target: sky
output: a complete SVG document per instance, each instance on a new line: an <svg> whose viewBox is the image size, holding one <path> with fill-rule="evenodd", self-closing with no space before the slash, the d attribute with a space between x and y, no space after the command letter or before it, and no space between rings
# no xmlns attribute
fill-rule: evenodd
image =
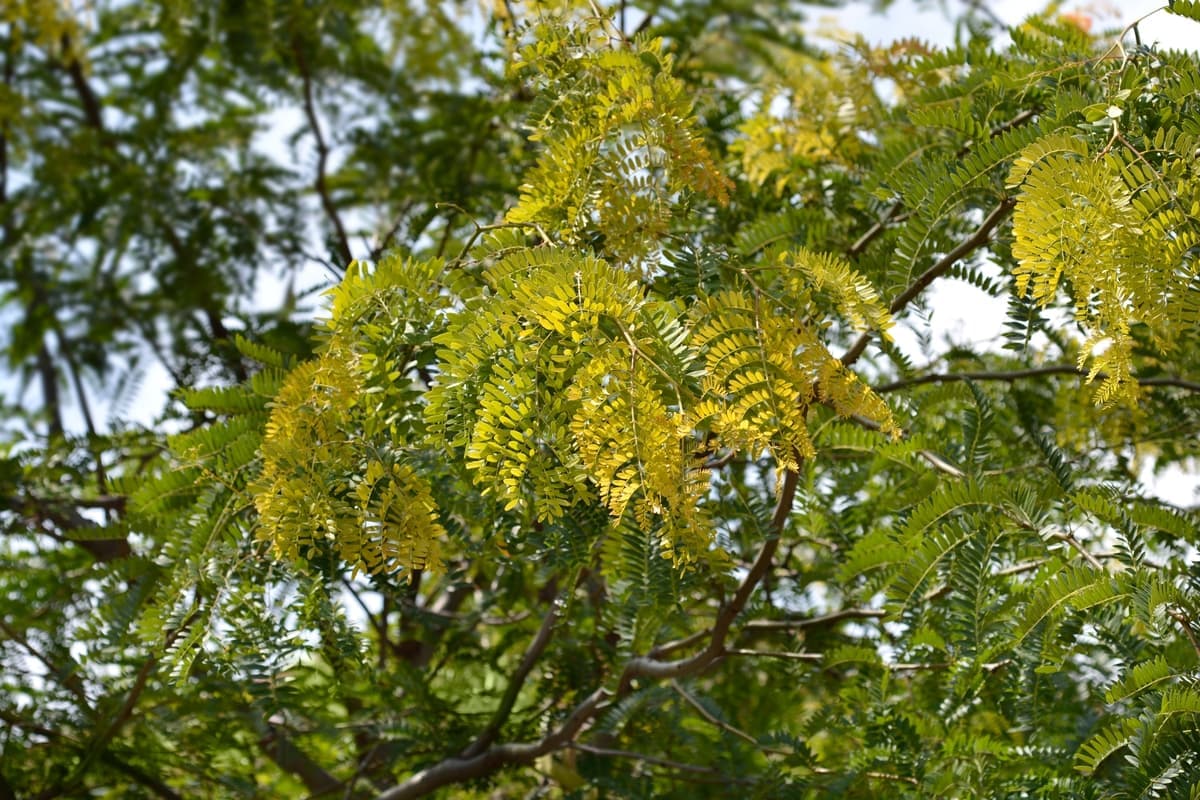
<svg viewBox="0 0 1200 800"><path fill-rule="evenodd" d="M813 17L830 16L847 29L860 33L870 41L879 43L914 36L936 42L949 41L953 35L953 25L946 19L945 6L956 11L968 3L952 0L897 0L883 13L872 13L870 2L853 2L837 10L813 8ZM1151 13L1166 6L1165 0L1123 0L1119 2L1063 2L1058 4L1062 13L1082 13L1095 19L1095 32L1121 28L1142 17L1151 15L1138 26L1144 44L1158 43L1167 48L1196 49L1198 37L1193 25L1181 24L1180 18L1164 13ZM984 3L990 10L1010 25L1019 23L1029 15L1040 12L1051 4L1046 0L994 0Z"/></svg>

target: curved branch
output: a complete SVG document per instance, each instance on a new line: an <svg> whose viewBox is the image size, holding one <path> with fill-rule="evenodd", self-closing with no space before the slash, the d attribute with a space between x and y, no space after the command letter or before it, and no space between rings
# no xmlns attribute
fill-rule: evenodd
<svg viewBox="0 0 1200 800"><path fill-rule="evenodd" d="M901 213L902 203L896 202L865 232L847 249L847 255L851 258L855 258L862 254L871 243L886 230L889 224L903 221L912 215L912 211ZM988 135L993 138L1033 120L1037 115L1038 109L1027 109L1017 114L1012 118L992 128ZM976 146L974 140L967 140L955 154L955 159L962 159Z"/></svg>
<svg viewBox="0 0 1200 800"><path fill-rule="evenodd" d="M798 471L788 469L783 475L770 525L771 537L765 543L732 599L720 612L712 628L709 644L697 654L683 659L665 662L646 656L633 658L627 664L620 678L618 696L628 693L632 687L632 681L640 677L670 679L688 676L699 672L724 655L725 642L731 627L759 583L769 570L793 503L798 480Z"/></svg>
<svg viewBox="0 0 1200 800"><path fill-rule="evenodd" d="M299 41L294 41L293 50L302 81L304 111L314 137L318 160L314 187L318 195L322 208L334 229L338 254L345 268L353 259L346 230L336 206L333 201L327 184L326 171L330 149L325 139L318 119L314 97L312 73Z"/></svg>
<svg viewBox="0 0 1200 800"><path fill-rule="evenodd" d="M990 372L986 371L976 371L956 373L939 373L898 380L875 387L876 393L883 394L914 386L935 383L944 383L969 380L976 381L995 381L1012 382L1027 378L1051 375L1071 375L1086 377L1088 372L1073 365L1049 365L1045 366L1016 370ZM1134 378L1143 387L1160 386L1180 388L1190 392L1200 392L1200 383L1175 376ZM1103 372L1093 377L1102 380L1108 376Z"/></svg>
<svg viewBox="0 0 1200 800"><path fill-rule="evenodd" d="M407 800L420 797L445 786L483 777L507 765L530 763L542 756L567 745L612 694L601 687L587 697L558 728L537 742L507 744L493 747L471 758L449 758L430 768L417 773L404 782L378 795L377 800Z"/></svg>
<svg viewBox="0 0 1200 800"><path fill-rule="evenodd" d="M988 215L974 232L918 277L893 300L888 309L893 315L902 310L925 290L932 282L945 273L960 260L987 243L994 229L1009 216L1015 205L1015 198L1004 198ZM844 365L850 366L861 356L870 340L870 333L863 333L840 359Z"/></svg>
<svg viewBox="0 0 1200 800"><path fill-rule="evenodd" d="M537 742L492 746L474 755L448 758L379 795L376 800L403 800L420 797L445 786L486 776L508 765L527 764L546 754L570 745L579 732L610 698L624 696L633 691L633 681L638 677L675 678L694 674L713 664L725 655L725 641L734 622L769 569L794 502L799 476L795 469L783 472L770 525L771 534L729 603L721 609L712 628L709 646L694 656L673 662L663 662L649 656L635 657L628 662L621 674L616 694L602 687L583 700L558 728ZM527 654L541 655L534 646L543 635L548 640L553 623L543 620L543 626ZM476 750L474 744L467 752Z"/></svg>

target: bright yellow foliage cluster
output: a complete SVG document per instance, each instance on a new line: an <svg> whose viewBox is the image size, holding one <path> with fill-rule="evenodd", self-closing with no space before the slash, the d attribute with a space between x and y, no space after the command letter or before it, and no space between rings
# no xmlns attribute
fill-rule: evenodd
<svg viewBox="0 0 1200 800"><path fill-rule="evenodd" d="M740 126L742 137L733 143L732 151L739 156L747 181L756 186L770 185L777 195L794 190L803 182L803 176L816 165L839 164L850 170L867 146L857 137L865 112L878 103L870 84L854 80L856 73L837 69L837 62L788 51L779 52L775 66L780 72L768 86L757 113Z"/></svg>
<svg viewBox="0 0 1200 800"><path fill-rule="evenodd" d="M1017 294L1031 296L1040 306L1050 306L1064 289L1073 297L1076 320L1087 336L1079 351L1079 368L1088 367L1088 381L1100 380L1094 398L1100 405L1137 405L1141 389L1133 376L1134 326L1143 325L1157 344L1165 345L1200 322L1200 307L1194 289L1198 274L1195 259L1186 254L1200 242L1200 162L1195 155L1200 136L1166 128L1157 132L1153 151L1143 153L1122 138L1097 153L1080 137L1064 134L1041 139L1016 158L1007 183L1021 189L1013 221L1013 255L1020 261L1013 271ZM1117 118L1121 111L1113 105L1110 114ZM1163 158L1164 153L1186 154Z"/></svg>
<svg viewBox="0 0 1200 800"><path fill-rule="evenodd" d="M663 549L681 564L709 551L713 533L703 511L710 478L704 462L716 447L758 456L770 450L781 468L816 454L806 429L809 407L824 402L842 416L863 415L877 421L885 432L896 433L888 407L822 345L812 297L835 286L835 306L856 325L888 327L890 319L867 285L843 263L804 252L793 253L774 289L783 294L775 298L754 286L703 297L692 307L646 299L635 276L605 261L558 248L507 249L486 271L490 294L452 317L448 330L440 336L441 374L428 395L427 419L436 442L462 449L480 491L545 523L561 519L573 505L598 497L617 522L630 514L641 529L658 529Z"/></svg>
<svg viewBox="0 0 1200 800"><path fill-rule="evenodd" d="M315 558L326 552L370 572L436 567L445 534L428 480L408 460L420 452L433 462L451 452L484 498L537 526L560 522L581 506L602 504L616 526L632 524L658 539L659 551L682 565L712 556L715 534L705 508L710 492L709 462L718 451L757 459L769 453L781 470L817 455L807 428L812 406L824 404L843 417L866 416L886 433L898 434L887 405L829 352L823 341L838 316L846 331L886 333L893 321L870 283L843 259L800 248L770 251L722 290L685 300L657 298L647 288L672 216L689 190L724 202L730 185L697 133L690 103L659 41L639 39L611 47L604 21L547 22L520 51L516 69L544 85L532 118L533 136L544 148L505 224L494 226L475 249L455 262L386 259L374 272L356 264L336 290L322 357L293 373L276 400L262 450L264 471L255 491L263 534L283 557ZM428 356L420 387L410 390L421 345Z"/></svg>
<svg viewBox="0 0 1200 800"><path fill-rule="evenodd" d="M654 255L668 229L679 192L695 192L725 202L730 185L704 143L684 84L672 74L673 61L658 39L638 38L619 48L604 43L611 34L603 21L593 18L567 26L550 16L533 29L530 43L519 50L513 70L538 84L540 100L531 116L531 139L542 144L542 154L522 185L520 201L508 214L509 222L533 224L552 231L567 244L584 244L599 241L621 262L642 263Z"/></svg>
<svg viewBox="0 0 1200 800"><path fill-rule="evenodd" d="M274 400L261 447L262 470L252 489L259 518L259 537L269 541L279 558L320 562L331 557L372 574L440 568L444 530L427 480L404 460L403 444L387 435L369 435L378 428L376 399L380 393L368 391L371 369L392 370L372 353L360 353L343 336L335 332L319 357L292 370ZM394 286L394 264L389 264L372 276L354 266L335 296L335 310L355 321L362 312L357 297L376 297Z"/></svg>

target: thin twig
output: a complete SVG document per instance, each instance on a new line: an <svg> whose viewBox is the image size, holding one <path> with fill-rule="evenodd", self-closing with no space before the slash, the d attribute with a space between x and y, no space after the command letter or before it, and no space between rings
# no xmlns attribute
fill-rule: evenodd
<svg viewBox="0 0 1200 800"><path fill-rule="evenodd" d="M723 651L728 655L773 658L788 660L793 660L811 662L818 662L823 660L824 656L817 653L796 652L782 651L764 651L749 649L734 649L730 648Z"/></svg>
<svg viewBox="0 0 1200 800"><path fill-rule="evenodd" d="M1004 198L987 216L975 231L927 270L919 276L894 299L888 309L893 315L902 310L935 280L946 272L960 260L988 242L994 229L1000 225L1002 221L1008 217L1015 205L1014 198ZM861 356L870 340L870 333L863 333L841 358L843 365L850 366Z"/></svg>
<svg viewBox="0 0 1200 800"><path fill-rule="evenodd" d="M858 608L851 608L815 617L792 618L772 620L755 620L746 624L746 629L761 630L800 630L816 627L828 627L844 621L866 619L878 619L886 616L887 612L880 609Z"/></svg>
<svg viewBox="0 0 1200 800"><path fill-rule="evenodd" d="M1073 365L1049 365L1018 370L998 371L974 371L951 373L937 373L901 379L874 387L876 393L883 394L915 386L934 383L947 383L961 381L994 381L1013 382L1027 378L1051 375L1064 375L1087 376L1088 372ZM1132 378L1142 386L1159 386L1180 388L1192 392L1200 392L1200 383L1175 376L1162 377ZM1109 376L1100 372L1093 378L1103 380Z"/></svg>
<svg viewBox="0 0 1200 800"><path fill-rule="evenodd" d="M672 680L670 684L673 690L704 719L709 723L732 735L753 745L762 752L769 754L786 756L793 755L792 751L773 747L763 744L750 734L723 720L714 715L676 681Z"/></svg>
<svg viewBox="0 0 1200 800"><path fill-rule="evenodd" d="M661 658L675 651L685 649L698 643L708 638L711 633L711 628L705 628L681 639L668 642L656 646L649 651L648 656L652 658Z"/></svg>
<svg viewBox="0 0 1200 800"><path fill-rule="evenodd" d="M857 257L885 230L888 224L899 220L904 215L900 215L901 203L895 202L882 217L881 217L848 248L847 253L851 258Z"/></svg>
<svg viewBox="0 0 1200 800"><path fill-rule="evenodd" d="M570 742L567 747L589 754L603 757L622 758L641 761L650 764L683 772L688 772L698 774L712 775L730 783L751 785L754 781L725 775L712 768L678 762L667 759L629 751L598 747L578 742Z"/></svg>
<svg viewBox="0 0 1200 800"><path fill-rule="evenodd" d="M343 262L342 267L348 266L353 259L348 237L339 213L331 197L327 183L326 170L330 149L324 137L317 113L314 97L312 73L300 42L297 40L293 42L293 50L302 81L303 103L306 117L314 137L318 159L314 186L326 216L334 228L338 253Z"/></svg>
<svg viewBox="0 0 1200 800"><path fill-rule="evenodd" d="M865 232L847 249L847 255L852 259L862 254L872 241L885 231L889 224L900 222L912 216L912 211L900 213L902 206L901 202L896 202ZM989 130L989 136L993 138L1032 120L1039 112L1035 109L1026 109ZM967 140L955 154L955 159L961 159L971 152L975 144L974 140Z"/></svg>
<svg viewBox="0 0 1200 800"><path fill-rule="evenodd" d="M1168 614L1178 622L1198 657L1200 657L1200 642L1192 628L1192 623L1190 617L1181 611L1177 610L1169 610Z"/></svg>
<svg viewBox="0 0 1200 800"><path fill-rule="evenodd" d="M871 778L896 782L901 782L918 787L921 783L916 779L911 777L877 771L865 771L858 774ZM811 767L812 771L816 774L823 775L839 775L844 774L837 770L821 767Z"/></svg>
<svg viewBox="0 0 1200 800"><path fill-rule="evenodd" d="M917 662L915 663L894 663L882 665L887 669L894 672L911 672L944 670L956 666L956 662ZM987 673L993 673L1012 663L1012 659L1005 659L995 662L988 662L978 666Z"/></svg>

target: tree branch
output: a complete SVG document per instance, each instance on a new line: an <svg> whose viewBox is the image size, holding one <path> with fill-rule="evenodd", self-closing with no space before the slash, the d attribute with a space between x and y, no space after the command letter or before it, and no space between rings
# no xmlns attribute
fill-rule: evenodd
<svg viewBox="0 0 1200 800"><path fill-rule="evenodd" d="M954 373L938 373L897 380L875 387L876 393L883 394L914 386L935 383L946 383L960 381L993 381L1014 382L1021 379L1051 375L1070 375L1086 377L1088 372L1073 365L1049 365L1018 370L998 371L974 371ZM1175 376L1134 378L1141 386L1162 386L1180 388L1190 392L1200 392L1200 383ZM1103 380L1108 376L1101 372L1094 377Z"/></svg>
<svg viewBox="0 0 1200 800"><path fill-rule="evenodd" d="M847 255L851 258L856 258L881 234L886 230L888 224L897 221L905 217L899 212L902 207L901 202L895 202L882 217L881 217L848 248Z"/></svg>
<svg viewBox="0 0 1200 800"><path fill-rule="evenodd" d="M1191 618L1180 610L1170 610L1167 614L1177 621L1197 656L1200 657L1200 641L1193 630Z"/></svg>
<svg viewBox="0 0 1200 800"><path fill-rule="evenodd" d="M640 677L663 679L681 678L697 673L709 665L723 654L725 641L731 627L756 587L769 570L793 503L798 479L798 471L786 470L783 476L770 526L771 533L729 604L720 611L713 626L709 643L702 651L691 657L667 662L644 656L630 659L621 676L618 691L619 697L631 691L632 681Z"/></svg>
<svg viewBox="0 0 1200 800"><path fill-rule="evenodd" d="M611 695L608 690L601 688L587 696L558 728L537 742L507 744L493 747L471 758L448 758L430 768L417 773L404 782L380 794L376 800L407 800L420 797L445 786L483 777L505 766L513 764L527 764L546 754L566 746Z"/></svg>
<svg viewBox="0 0 1200 800"><path fill-rule="evenodd" d="M105 131L100 100L83 71L81 63L77 57L71 57L71 60L63 65L80 100L87 124L102 135ZM61 41L64 53L70 53L71 41L69 34L63 34Z"/></svg>
<svg viewBox="0 0 1200 800"><path fill-rule="evenodd" d="M341 788L343 783L323 768L294 744L284 731L283 732L269 721L265 723L267 731L258 741L258 745L264 754L283 771L296 777L302 782L309 793L314 797L334 792Z"/></svg>
<svg viewBox="0 0 1200 800"><path fill-rule="evenodd" d="M353 259L348 237L339 213L332 199L327 183L326 170L330 149L324 137L317 114L314 98L312 73L300 42L296 39L293 43L293 49L302 80L304 111L314 137L318 157L317 170L314 186L324 212L334 229L338 254L342 260L343 270Z"/></svg>
<svg viewBox="0 0 1200 800"><path fill-rule="evenodd" d="M54 367L53 359L43 340L37 354L37 368L42 389L43 403L49 417L48 428L49 439L63 436L64 430L57 380L57 373Z"/></svg>
<svg viewBox="0 0 1200 800"><path fill-rule="evenodd" d="M746 628L756 630L799 630L816 627L828 627L847 620L870 619L879 619L886 616L887 612L881 609L851 608L816 617L793 618L774 620L755 620L747 623Z"/></svg>
<svg viewBox="0 0 1200 800"><path fill-rule="evenodd" d="M54 679L80 701L81 707L90 710L90 705L76 664L68 653L63 654L68 663L61 665L32 644L24 634L11 626L0 616L0 631L10 640L18 644L31 656L43 665Z"/></svg>
<svg viewBox="0 0 1200 800"><path fill-rule="evenodd" d="M722 720L711 713L692 695L688 692L676 681L671 680L671 688L684 699L687 704L709 723L722 730L753 745L762 752L775 755L792 755L791 751L772 747L761 744L755 737L735 726Z"/></svg>
<svg viewBox="0 0 1200 800"><path fill-rule="evenodd" d="M727 655L771 658L812 662L822 661L824 656L818 653L778 651L764 651L749 649L732 648L725 651Z"/></svg>
<svg viewBox="0 0 1200 800"><path fill-rule="evenodd" d="M907 219L913 212L900 213L901 203L897 202L848 248L847 255L852 259L862 254L872 241L885 231L889 224ZM1035 109L1027 109L1015 115L1012 119L1001 123L990 130L989 136L993 138L1032 120L1039 112ZM958 160L969 154L975 145L974 140L967 140L954 155Z"/></svg>
<svg viewBox="0 0 1200 800"><path fill-rule="evenodd" d="M988 241L993 231L1011 212L1015 204L1014 198L1004 198L988 215L974 232L922 274L900 293L892 302L888 310L894 315L903 309L935 280L949 270L952 266ZM870 340L870 333L863 333L841 358L844 365L848 366L854 363L861 356Z"/></svg>
<svg viewBox="0 0 1200 800"><path fill-rule="evenodd" d="M770 535L729 603L721 609L712 628L709 645L695 656L667 663L647 656L631 658L622 672L616 694L601 687L579 704L556 730L537 742L493 746L474 755L447 758L379 795L377 800L405 800L422 796L445 786L486 776L507 765L529 763L541 756L570 745L576 735L609 698L626 696L633 691L633 681L640 677L659 678L677 678L697 673L718 660L725 654L724 643L732 625L769 569L793 506L799 476L797 470L786 470L783 474L770 524ZM531 643L530 652L537 652ZM544 619L543 630L548 627Z"/></svg>
<svg viewBox="0 0 1200 800"><path fill-rule="evenodd" d="M702 775L708 775L718 778L723 782L744 785L753 785L753 781L748 779L725 775L716 769L674 761L631 751L603 748L576 742L572 742L567 746L578 751L601 757L621 758L640 761L645 763L678 771Z"/></svg>

